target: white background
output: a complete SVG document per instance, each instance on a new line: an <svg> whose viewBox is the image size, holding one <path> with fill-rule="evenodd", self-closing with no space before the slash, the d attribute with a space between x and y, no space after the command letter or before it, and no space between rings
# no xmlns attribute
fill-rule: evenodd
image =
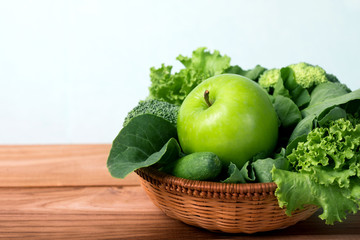
<svg viewBox="0 0 360 240"><path fill-rule="evenodd" d="M190 56L192 51L201 46L207 46L211 51L216 49L232 58L231 64L237 64L244 68L253 68L257 63L269 68L280 67L303 61L319 65L336 76L353 90L360 88L360 1L353 0L291 1L282 0L274 1L265 0L233 1L188 0L176 1L153 0L98 1L0 1L0 144L110 143L121 128L123 120L127 113L138 101L147 97L150 83L149 70L152 66L158 67L163 63L174 66L177 71L181 65L174 59L180 54Z"/></svg>

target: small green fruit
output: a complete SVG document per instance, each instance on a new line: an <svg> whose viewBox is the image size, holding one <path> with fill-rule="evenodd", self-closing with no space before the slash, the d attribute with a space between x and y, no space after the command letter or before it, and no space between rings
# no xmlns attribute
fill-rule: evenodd
<svg viewBox="0 0 360 240"><path fill-rule="evenodd" d="M209 152L199 152L197 153L189 154L175 161L172 165L172 168L169 173L177 177L193 180L212 180L216 178L220 174L222 167L221 161L216 154Z"/></svg>

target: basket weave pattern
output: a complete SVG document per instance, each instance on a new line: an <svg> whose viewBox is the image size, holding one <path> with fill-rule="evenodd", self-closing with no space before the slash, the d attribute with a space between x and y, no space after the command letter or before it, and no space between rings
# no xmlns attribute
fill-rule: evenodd
<svg viewBox="0 0 360 240"><path fill-rule="evenodd" d="M158 207L167 215L172 218L177 219L187 224L207 229L211 231L218 231L232 233L251 233L274 230L284 228L295 224L299 221L304 220L311 216L318 208L312 205L305 206L305 208L294 212L290 218L285 214L285 210L279 207L277 199L274 195L276 188L276 183L263 183L235 184L189 180L175 177L156 170L156 169L150 167L137 170L136 173L140 176L141 184L152 201Z"/></svg>

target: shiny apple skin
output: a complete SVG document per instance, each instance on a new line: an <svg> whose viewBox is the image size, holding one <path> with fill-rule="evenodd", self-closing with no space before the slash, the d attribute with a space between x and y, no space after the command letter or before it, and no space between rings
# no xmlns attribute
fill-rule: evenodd
<svg viewBox="0 0 360 240"><path fill-rule="evenodd" d="M232 74L224 74L215 76L204 81L191 91L182 104L179 111L177 124L178 138L183 151L188 154L196 152L212 152L218 155L223 164L227 165L231 162L235 164L240 168L255 155L262 152L271 153L276 145L278 137L278 119L276 113L267 93L255 82L243 76ZM204 98L204 91L209 90L209 100L212 105L209 107Z"/></svg>

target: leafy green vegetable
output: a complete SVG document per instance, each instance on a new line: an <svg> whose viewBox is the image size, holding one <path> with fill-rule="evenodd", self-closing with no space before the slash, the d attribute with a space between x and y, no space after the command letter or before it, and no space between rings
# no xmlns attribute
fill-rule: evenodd
<svg viewBox="0 0 360 240"><path fill-rule="evenodd" d="M155 165L163 170L173 169L175 162L180 162L180 173L194 173L187 170L202 170L195 157L180 158L184 156L177 141L177 131L176 126L178 109L185 98L199 83L208 78L219 74L228 73L242 75L259 83L268 92L279 119L279 133L277 149L281 149L280 153L268 155L259 154L239 169L232 162L228 167L228 176L222 183L267 182L274 181L278 187L276 193L280 207L286 207L287 214L308 204L314 204L322 208L324 212L319 216L329 224L345 219L348 213L356 213L360 207L360 89L352 92L346 85L341 83L334 75L326 73L321 67L302 62L279 69L267 69L259 65L252 69L244 70L239 65L230 66L230 57L220 55L219 51L210 52L204 47L194 50L191 57L180 55L176 58L184 67L177 72L172 73L172 66L162 65L158 68L150 68L151 83L148 100L140 101L135 108L130 111L124 122L123 128L115 139L110 152L107 165L112 176L123 178L129 173L139 168ZM212 171L214 165L207 164L209 159L204 157L203 165Z"/></svg>
<svg viewBox="0 0 360 240"><path fill-rule="evenodd" d="M295 137L291 138L290 139L288 145L287 144L285 153L286 157L288 155L292 152L292 150L296 148L299 142L303 142L306 141L307 137L307 134L305 133L303 133ZM309 132L311 131L310 129ZM312 125L312 122L311 123Z"/></svg>
<svg viewBox="0 0 360 240"><path fill-rule="evenodd" d="M292 133L289 139L286 149L287 154L291 152L293 148L297 147L297 143L303 141L305 136L318 124L322 126L327 122L331 120L335 120L343 116L344 112L338 109L332 110L339 106L346 106L344 107L350 110L344 110L348 113L353 113L359 112L360 90L359 88L358 90L342 95L336 97L325 99L327 98L322 98L323 100L316 103L316 104L309 106L301 111L304 118L297 124Z"/></svg>
<svg viewBox="0 0 360 240"><path fill-rule="evenodd" d="M254 170L256 177L257 181L266 183L267 182L272 182L272 171L271 173L272 168L288 170L289 168L289 161L284 157L281 156L274 159L270 158L263 159L259 159L252 163L252 166Z"/></svg>
<svg viewBox="0 0 360 240"><path fill-rule="evenodd" d="M257 65L252 69L247 70L243 70L242 68L237 65L234 66L231 66L227 69L226 69L224 73L231 73L241 75L246 77L252 80L257 81L262 73L267 69L261 66L262 65Z"/></svg>
<svg viewBox="0 0 360 240"><path fill-rule="evenodd" d="M295 74L293 70L289 67L286 67L279 70L280 74L277 81L274 86L273 88L274 88L273 96L277 96L280 95L291 99L298 107L302 107L306 105L310 102L311 98L309 93L307 89L304 88L296 82L295 78Z"/></svg>
<svg viewBox="0 0 360 240"><path fill-rule="evenodd" d="M327 99L337 97L345 94L349 92L345 89L343 84L339 83L336 83L328 82L319 85L314 88L311 94L311 100L309 104L309 106L316 105L314 104L320 103L327 100Z"/></svg>
<svg viewBox="0 0 360 240"><path fill-rule="evenodd" d="M348 120L342 118L335 121L330 121L327 127L314 128L308 135L305 142L299 142L296 148L287 157L296 172L283 171L275 168L272 171L274 180L278 187L276 194L278 198L280 206L286 206L288 214L297 209L302 207L307 204L315 204L323 208L324 212L320 217L326 220L326 224L332 224L336 221L342 221L346 216L347 212L356 212L360 206L359 192L359 188L354 186L360 182L360 124L355 125Z"/></svg>
<svg viewBox="0 0 360 240"><path fill-rule="evenodd" d="M302 118L301 112L300 111L294 102L289 98L279 95L274 98L274 100L273 105L283 127L288 127L296 125Z"/></svg>
<svg viewBox="0 0 360 240"><path fill-rule="evenodd" d="M304 135L307 135L313 128L313 122L316 116L312 115L311 115L302 119L296 126L291 135L289 139L289 143L295 140L295 139Z"/></svg>
<svg viewBox="0 0 360 240"><path fill-rule="evenodd" d="M296 83L300 85L301 87L306 88L310 88L325 82L328 82L327 75L324 69L318 66L314 66L307 63L302 62L286 66L294 71L295 79ZM270 69L265 72L259 79L259 84L265 88L274 87L280 77L280 69ZM333 81L335 76L329 74L329 78L330 76Z"/></svg>
<svg viewBox="0 0 360 240"><path fill-rule="evenodd" d="M302 170L309 171L309 168L320 164L323 166L334 165L335 170L343 167L346 159L353 159L357 154L360 157L360 153L357 152L360 146L360 125L353 126L350 121L343 119L338 119L338 120L331 122L329 127L317 128L314 129L307 135L307 142L299 143L296 150L292 154L288 156L289 160L297 170ZM346 162L348 164L353 162ZM360 165L360 158L359 162Z"/></svg>
<svg viewBox="0 0 360 240"><path fill-rule="evenodd" d="M320 184L313 180L312 175L308 173L291 172L274 168L272 172L274 181L278 187L275 193L278 199L280 207L286 207L286 214L291 216L291 212L297 209L301 209L306 205L311 204L316 205L322 208L323 212L319 217L324 220L325 220L326 224L332 224L336 221L342 222L342 220L346 218L347 213L356 213L359 207L360 188L359 187L360 183L359 179L351 179L351 183L349 188L340 188L337 184L332 184L327 186Z"/></svg>
<svg viewBox="0 0 360 240"><path fill-rule="evenodd" d="M336 76L332 74L327 73L326 75L326 79L327 78L329 82L334 82L332 83L340 82Z"/></svg>
<svg viewBox="0 0 360 240"><path fill-rule="evenodd" d="M354 100L360 100L360 89L337 97L326 99L324 99L324 101L319 102L308 107L302 110L302 115L306 117L306 116L313 115L317 116L327 109L332 108L332 107L344 104Z"/></svg>
<svg viewBox="0 0 360 240"><path fill-rule="evenodd" d="M321 127L326 126L329 122L334 121L341 118L347 118L347 114L345 110L339 107L335 107L332 109L322 117L321 115L319 116L318 125Z"/></svg>
<svg viewBox="0 0 360 240"><path fill-rule="evenodd" d="M290 93L290 97L295 103L298 107L302 107L306 105L310 102L311 98L309 93L308 90L297 83L295 77L295 73L293 69L289 67L285 67L287 68L282 68L280 71L281 75L281 79L283 79L283 82L286 89L288 89L289 93Z"/></svg>
<svg viewBox="0 0 360 240"><path fill-rule="evenodd" d="M208 78L222 73L230 67L230 58L226 56L221 56L219 52L215 50L213 53L206 51L206 47L196 49L192 54L192 58L185 57L180 54L177 58L185 67L178 72L173 74L171 72L173 66L166 66L163 64L159 69L151 68L150 78L152 83L149 89L150 91L150 98L161 100L174 104L180 105L185 98L190 92L194 88L202 81Z"/></svg>
<svg viewBox="0 0 360 240"><path fill-rule="evenodd" d="M150 71L151 86L149 88L150 94L149 98L165 101L173 104L180 105L188 94L199 84L203 81L213 76L225 73L231 73L241 75L249 78L255 81L257 81L259 77L266 69L258 64L254 69L244 70L238 66L230 66L230 59L227 55L222 56L216 49L212 52L207 51L205 47L201 47L194 51L191 58L180 55L176 58L185 66L178 72L172 74L172 66L167 66L162 64L160 68L151 68Z"/></svg>
<svg viewBox="0 0 360 240"><path fill-rule="evenodd" d="M283 96L288 98L292 98L291 97L289 90L285 87L283 79L280 77L274 87L274 91L272 95L275 96L280 96L278 95Z"/></svg>
<svg viewBox="0 0 360 240"><path fill-rule="evenodd" d="M253 169L251 166L249 167L249 161L244 164L245 165L239 170L236 165L231 162L228 168L228 173L229 177L221 182L226 183L242 183L251 182L255 181L255 174ZM251 169L249 171L248 167L249 168Z"/></svg>
<svg viewBox="0 0 360 240"><path fill-rule="evenodd" d="M148 100L140 101L137 106L132 109L128 114L125 119L123 124L124 128L130 121L132 119L137 116L144 114L152 114L161 117L170 122L176 127L178 110L179 110L179 106L162 101L161 101L154 99L150 99Z"/></svg>
<svg viewBox="0 0 360 240"><path fill-rule="evenodd" d="M128 174L133 171L140 168L149 166L159 162L164 164L170 161L175 160L179 157L180 152L180 148L176 140L177 136L177 129L169 122L160 117L149 114L144 114L133 118L120 132L113 142L107 162L108 169L113 177L123 178Z"/></svg>
<svg viewBox="0 0 360 240"><path fill-rule="evenodd" d="M283 150L279 153L274 155L274 158L258 158L263 154L259 154L256 158L255 156L251 161L246 162L240 171L235 164L231 163L228 168L228 178L221 182L228 183L238 183L261 182L272 182L272 176L271 171L274 165L277 169L281 169L288 170L289 168L289 161L285 157L285 149L281 149Z"/></svg>

